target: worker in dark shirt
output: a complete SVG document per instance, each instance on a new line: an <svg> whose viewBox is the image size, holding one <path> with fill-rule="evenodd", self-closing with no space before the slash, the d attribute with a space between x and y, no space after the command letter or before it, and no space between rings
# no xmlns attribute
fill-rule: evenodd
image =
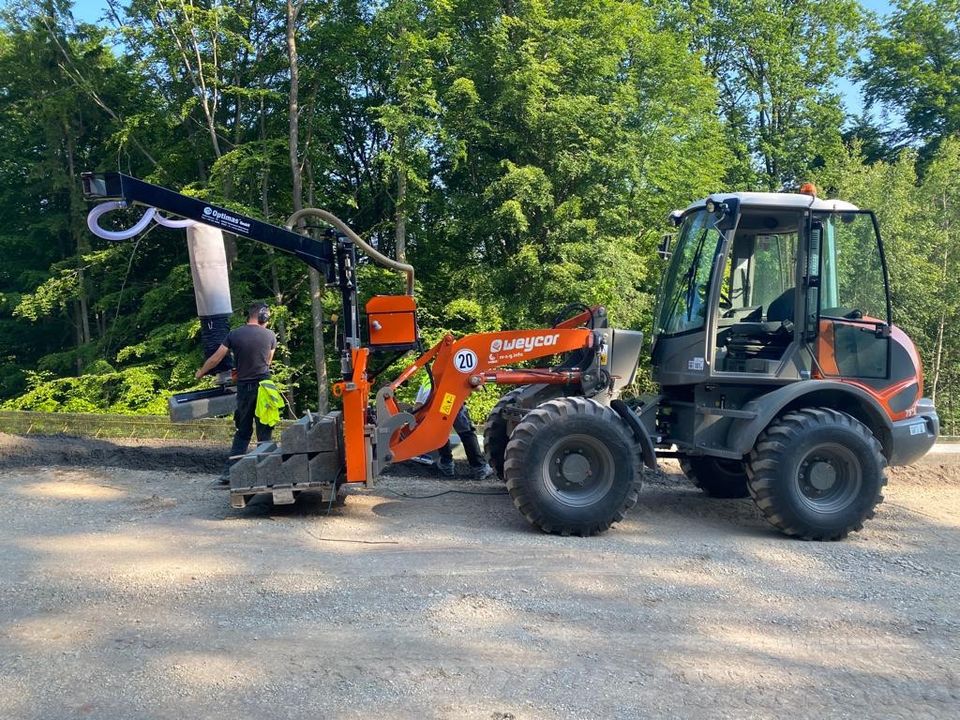
<svg viewBox="0 0 960 720"><path fill-rule="evenodd" d="M199 379L218 366L228 352L232 351L235 359L237 391L237 404L234 414L235 432L227 467L238 457L246 453L255 426L258 443L271 440L272 427L261 423L255 414L260 381L270 377L270 367L276 348L276 335L265 326L269 319L269 308L261 303L254 303L249 307L247 323L230 331L223 342L196 373L195 377ZM222 483L230 482L226 471L221 478Z"/></svg>

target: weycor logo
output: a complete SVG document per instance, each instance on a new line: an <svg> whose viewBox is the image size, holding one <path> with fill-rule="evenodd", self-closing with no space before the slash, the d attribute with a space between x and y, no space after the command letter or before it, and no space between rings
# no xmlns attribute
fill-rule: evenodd
<svg viewBox="0 0 960 720"><path fill-rule="evenodd" d="M496 339L491 342L490 349L490 353L494 353L505 352L515 350L521 350L525 352L529 352L536 348L553 346L559 341L560 334L554 334L552 335L543 335L523 337L508 340Z"/></svg>

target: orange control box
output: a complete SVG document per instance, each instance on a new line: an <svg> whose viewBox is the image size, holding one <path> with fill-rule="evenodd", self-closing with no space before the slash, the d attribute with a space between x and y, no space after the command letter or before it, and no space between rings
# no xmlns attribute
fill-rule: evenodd
<svg viewBox="0 0 960 720"><path fill-rule="evenodd" d="M415 299L408 295L379 295L371 298L366 305L369 334L369 343L371 347L384 347L399 348L416 345L419 340L415 315L416 309Z"/></svg>

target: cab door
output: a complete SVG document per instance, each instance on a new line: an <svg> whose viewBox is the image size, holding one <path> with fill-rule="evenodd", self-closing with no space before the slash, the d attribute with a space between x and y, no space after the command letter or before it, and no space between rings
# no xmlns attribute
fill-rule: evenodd
<svg viewBox="0 0 960 720"><path fill-rule="evenodd" d="M885 386L890 378L890 307L887 270L877 224L873 213L864 211L813 213L808 228L808 248L805 301L805 330L807 342L812 344L816 361L813 375L820 377L850 379L877 388Z"/></svg>

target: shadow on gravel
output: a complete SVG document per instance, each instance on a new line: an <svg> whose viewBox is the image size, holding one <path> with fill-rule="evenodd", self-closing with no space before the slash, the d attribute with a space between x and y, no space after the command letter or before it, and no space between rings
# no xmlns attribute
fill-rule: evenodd
<svg viewBox="0 0 960 720"><path fill-rule="evenodd" d="M954 529L923 514L882 513L869 532L843 543L804 543L781 537L757 516L750 501L710 501L672 472L648 478L637 506L618 530L590 539L548 537L531 530L506 496L446 495L429 499L393 499L387 491L424 495L450 489L488 491L498 484L438 481L433 474L388 476L325 518L327 506L317 494L303 494L295 505L273 506L265 496L243 511L230 511L226 494L204 494L200 480L114 473L118 475L25 479L102 490L97 504L78 503L63 492L29 504L0 503L0 539L7 568L0 575L0 702L3 718L252 717L515 718L544 717L781 717L790 706L810 717L953 717L956 700L956 558L960 539ZM113 485L133 497L157 492L179 500L132 509L130 496L109 493Z"/></svg>

